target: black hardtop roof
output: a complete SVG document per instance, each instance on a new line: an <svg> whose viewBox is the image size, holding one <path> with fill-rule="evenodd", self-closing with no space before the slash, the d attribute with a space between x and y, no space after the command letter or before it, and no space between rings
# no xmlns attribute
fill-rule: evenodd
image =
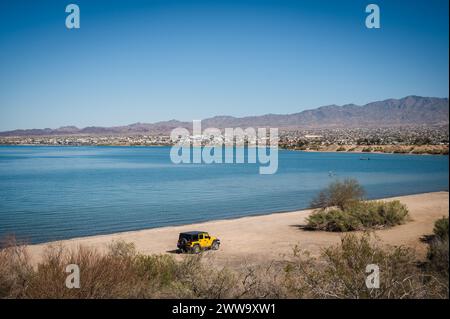
<svg viewBox="0 0 450 319"><path fill-rule="evenodd" d="M193 235L196 235L204 233L208 233L204 231L190 231L188 232L183 232L179 234Z"/></svg>

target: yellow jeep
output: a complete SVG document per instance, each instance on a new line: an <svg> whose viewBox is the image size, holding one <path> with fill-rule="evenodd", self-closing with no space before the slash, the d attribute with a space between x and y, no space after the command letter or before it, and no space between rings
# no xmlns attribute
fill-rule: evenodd
<svg viewBox="0 0 450 319"><path fill-rule="evenodd" d="M210 236L207 232L201 231L192 231L180 233L178 242L177 247L183 252L187 252L198 253L203 250L210 249L215 250L219 249L220 244L220 240L214 236Z"/></svg>

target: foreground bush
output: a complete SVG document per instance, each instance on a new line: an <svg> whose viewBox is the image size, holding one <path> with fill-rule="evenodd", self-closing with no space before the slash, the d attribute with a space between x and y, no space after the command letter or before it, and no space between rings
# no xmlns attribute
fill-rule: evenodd
<svg viewBox="0 0 450 319"><path fill-rule="evenodd" d="M396 299L413 298L448 298L448 281L441 281L433 276L421 271L417 266L413 250L403 247L392 247L383 250L368 234L361 236L351 234L343 237L340 245L325 249L319 259L313 259L307 254L297 252L297 260L290 263L286 270L286 282L292 297L311 298L390 298ZM379 266L379 288L367 288L365 281L367 277L366 268L369 264Z"/></svg>
<svg viewBox="0 0 450 319"><path fill-rule="evenodd" d="M435 223L434 232L434 236L429 243L427 258L428 258L427 269L432 272L443 278L447 283L449 280L449 217L439 219Z"/></svg>
<svg viewBox="0 0 450 319"><path fill-rule="evenodd" d="M448 281L435 270L417 267L413 250L401 247L392 247L383 250L372 237L366 234L362 236L348 235L343 237L340 245L325 249L319 257L313 258L306 252L301 252L296 248L293 258L234 270L213 266L207 255L185 255L180 261L169 255L143 255L136 252L133 244L118 242L112 244L108 252L100 253L93 249L81 247L71 250L58 246L50 247L37 267L32 267L26 253L26 247L18 245L10 245L0 250L0 298L431 298L448 298ZM71 263L79 265L81 273L81 287L77 289L68 289L65 285L66 275L65 266ZM370 264L378 265L380 272L380 289L366 288L366 267Z"/></svg>
<svg viewBox="0 0 450 319"><path fill-rule="evenodd" d="M403 224L408 218L408 211L405 205L396 200L394 201L355 202L346 206L345 210L337 208L315 210L307 219L307 229L341 232L388 227Z"/></svg>
<svg viewBox="0 0 450 319"><path fill-rule="evenodd" d="M176 261L171 255L147 255L137 254L133 244L122 242L114 242L109 248L108 252L101 253L94 249L81 246L73 250L60 246L52 246L47 249L41 262L34 269L31 265L24 246L16 245L9 245L0 250L0 298L169 298L227 298L235 282L233 275L227 270L215 270L202 263L200 256L187 256L181 261ZM66 267L70 264L77 264L80 269L81 287L77 289L68 289L65 284L67 276Z"/></svg>
<svg viewBox="0 0 450 319"><path fill-rule="evenodd" d="M0 244L0 298L21 298L26 297L24 293L27 287L27 284L33 275L33 269L31 266L29 257L26 250L26 247L22 245L18 245L13 238L7 238Z"/></svg>
<svg viewBox="0 0 450 319"><path fill-rule="evenodd" d="M435 222L435 225L433 230L434 234L437 238L437 239L445 241L446 240L448 240L449 236L449 218L447 217L443 217Z"/></svg>

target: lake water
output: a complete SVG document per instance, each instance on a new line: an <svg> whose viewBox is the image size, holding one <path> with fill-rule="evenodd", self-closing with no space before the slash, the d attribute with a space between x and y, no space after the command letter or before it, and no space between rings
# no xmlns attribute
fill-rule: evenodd
<svg viewBox="0 0 450 319"><path fill-rule="evenodd" d="M258 175L259 164L171 164L168 147L55 147L33 146L0 146L0 237L10 234L33 243L77 237L164 226L306 208L315 194L335 178L355 177L365 187L368 198L379 198L425 192L448 190L448 156L393 155L388 154L314 153L290 151L279 151L279 171L274 175ZM368 156L371 160L359 160Z"/></svg>

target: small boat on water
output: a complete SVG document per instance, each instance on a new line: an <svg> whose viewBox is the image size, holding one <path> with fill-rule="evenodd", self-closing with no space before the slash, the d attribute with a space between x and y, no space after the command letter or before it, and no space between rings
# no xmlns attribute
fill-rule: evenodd
<svg viewBox="0 0 450 319"><path fill-rule="evenodd" d="M370 157L361 157L358 159L363 160L370 160Z"/></svg>

